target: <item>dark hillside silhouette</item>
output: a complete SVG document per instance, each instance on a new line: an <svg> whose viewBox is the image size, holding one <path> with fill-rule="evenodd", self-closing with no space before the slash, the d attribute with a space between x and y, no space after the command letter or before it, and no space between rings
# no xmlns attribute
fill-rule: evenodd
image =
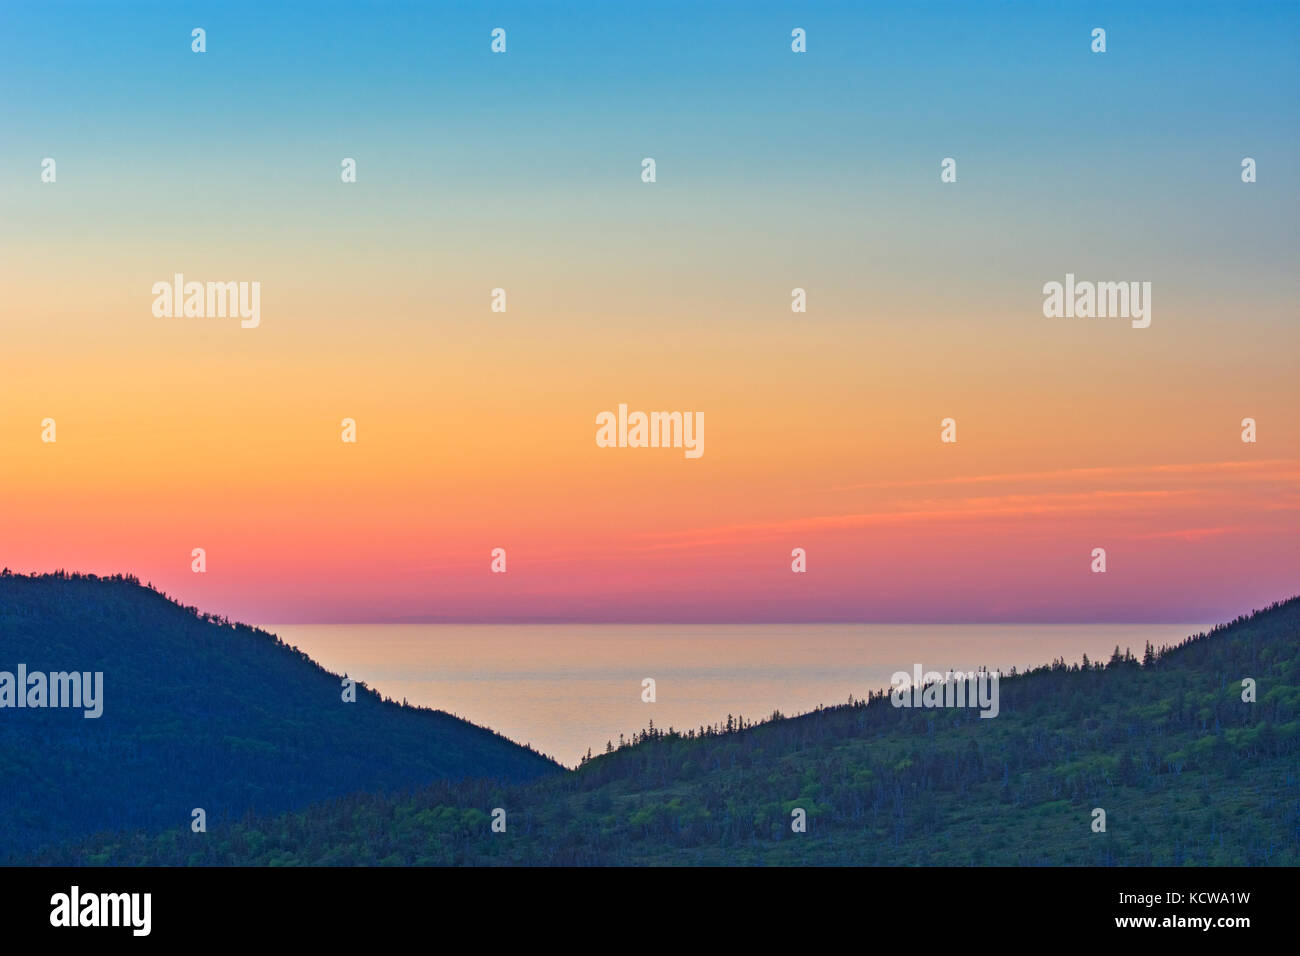
<svg viewBox="0 0 1300 956"><path fill-rule="evenodd" d="M184 608L133 578L68 575L18 576L5 571L0 577L0 670L14 672L20 662L30 671L103 671L103 716L87 720L80 709L0 709L0 852L9 854L104 829L188 827L194 807L206 810L209 828L250 811L270 814L358 791L406 790L442 779L479 777L518 782L561 771L559 765L486 729L437 711L386 700L358 684L356 703L343 703L341 680L270 633Z"/></svg>

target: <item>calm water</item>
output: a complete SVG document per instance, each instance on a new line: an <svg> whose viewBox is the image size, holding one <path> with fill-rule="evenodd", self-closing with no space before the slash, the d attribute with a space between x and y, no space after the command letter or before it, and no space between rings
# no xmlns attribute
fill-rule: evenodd
<svg viewBox="0 0 1300 956"><path fill-rule="evenodd" d="M391 698L446 710L534 747L571 766L590 748L596 753L622 733L630 736L653 719L656 727L680 729L724 721L729 713L758 719L777 709L789 715L889 686L890 675L919 663L927 670L1030 667L1056 659L1108 658L1117 644L1140 656L1148 639L1156 646L1175 643L1205 627L1186 625L463 625L270 625L266 627L332 671L346 673ZM657 702L641 702L642 678L655 678Z"/></svg>

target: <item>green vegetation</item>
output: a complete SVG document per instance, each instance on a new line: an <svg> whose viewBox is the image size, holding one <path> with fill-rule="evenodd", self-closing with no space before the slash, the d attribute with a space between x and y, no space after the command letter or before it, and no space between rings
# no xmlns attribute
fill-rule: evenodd
<svg viewBox="0 0 1300 956"><path fill-rule="evenodd" d="M600 864L1297 865L1300 854L1300 599L1293 599L1158 652L1148 647L1142 662L1118 650L1108 663L1068 667L1063 661L1000 680L1000 716L981 720L976 710L900 710L880 695L796 717L682 733L649 729L626 745L587 761L575 771L522 784L444 781L401 795L356 794L274 817L250 818L197 835L186 830L106 834L37 854L29 861L50 864ZM792 809L807 810L807 833L791 833ZM507 809L507 833L491 833L491 812ZM1094 807L1107 811L1107 832L1091 832ZM1258 701L1242 702L1242 678L1256 681Z"/></svg>

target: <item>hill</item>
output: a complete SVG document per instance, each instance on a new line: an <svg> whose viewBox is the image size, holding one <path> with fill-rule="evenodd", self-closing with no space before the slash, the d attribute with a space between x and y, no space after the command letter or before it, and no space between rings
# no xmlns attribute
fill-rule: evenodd
<svg viewBox="0 0 1300 956"><path fill-rule="evenodd" d="M103 834L33 856L27 862L63 864L609 864L1296 865L1300 858L1300 599L1292 599L1157 652L1149 648L1141 660L1118 649L1109 662L1068 666L1062 661L1001 679L999 716L982 720L974 709L895 709L886 695L757 725L642 732L631 744L587 761L575 771L519 785L443 781L407 794L355 794L298 812L246 819L199 835L180 827L163 833ZM496 807L507 809L507 832L492 833L490 815ZM791 812L800 807L807 813L807 833L791 832ZM1106 811L1106 832L1092 830L1096 807ZM1255 681L1257 700L1242 700L1244 678Z"/></svg>
<svg viewBox="0 0 1300 956"><path fill-rule="evenodd" d="M560 765L501 736L439 711L403 706L358 685L355 703L342 702L342 680L268 632L197 613L132 579L66 575L18 576L6 571L0 575L0 670L14 674L21 663L29 673L102 672L102 716L87 719L81 709L0 708L0 847L10 854L102 830L189 828L193 808L204 808L211 829L248 812L275 813L362 790L374 792L404 790L439 780L481 777L518 783L561 771Z"/></svg>

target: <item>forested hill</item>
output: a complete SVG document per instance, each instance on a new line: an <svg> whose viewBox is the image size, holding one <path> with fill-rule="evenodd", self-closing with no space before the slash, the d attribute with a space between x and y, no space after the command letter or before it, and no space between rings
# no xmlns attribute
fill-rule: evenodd
<svg viewBox="0 0 1300 956"><path fill-rule="evenodd" d="M398 798L360 794L292 813L194 834L182 828L159 834L104 835L33 857L28 862L136 864L898 864L1300 865L1300 599L1292 599L1164 651L1137 649L1085 667L1058 662L1000 682L1000 714L982 720L974 709L902 709L881 697L727 732L716 728L689 737L658 731L638 735L635 743L588 761L576 771L520 786L444 782ZM507 811L506 832L491 832L490 815L497 806ZM806 811L807 832L792 831L792 811ZM1242 700L1246 678L1254 682L1254 701ZM1104 833L1094 829L1099 809L1106 813Z"/></svg>
<svg viewBox="0 0 1300 956"><path fill-rule="evenodd" d="M343 702L342 679L265 631L199 614L131 578L57 575L23 577L5 572L0 575L0 672L18 672L103 672L102 717L87 719L82 709L0 709L0 856L105 829L187 827L195 807L205 809L210 829L223 818L287 810L352 792L409 789L440 779L485 778L519 782L562 771L558 764L501 736L440 711L402 706L358 685L354 704Z"/></svg>

